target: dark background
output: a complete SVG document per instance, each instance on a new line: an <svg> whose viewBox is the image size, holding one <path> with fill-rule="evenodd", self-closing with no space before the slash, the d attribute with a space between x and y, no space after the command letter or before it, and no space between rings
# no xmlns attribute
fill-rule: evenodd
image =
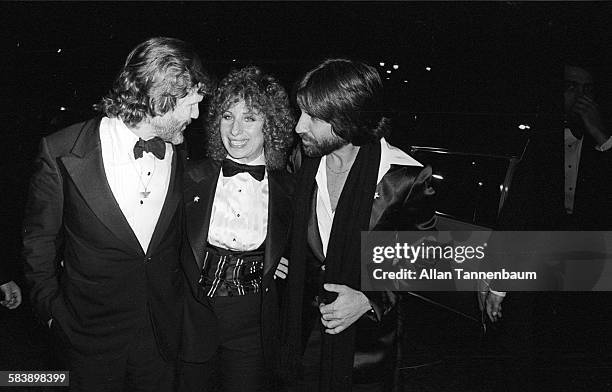
<svg viewBox="0 0 612 392"><path fill-rule="evenodd" d="M228 2L36 2L3 2L0 6L0 22L3 28L1 121L4 135L0 148L0 212L1 262L13 265L17 281L24 287L20 269L20 225L31 166L40 137L94 114L90 108L108 89L131 48L151 36L172 36L194 43L207 68L220 79L233 67L256 64L273 73L291 90L296 79L325 57L344 56L360 59L378 67L384 78L389 106L395 121L391 141L406 149L416 144L472 153L517 156L532 132L550 133L553 141L561 132L563 59L568 56L581 58L594 69L599 83L598 98L604 112L611 107L612 6L604 2ZM411 344L429 355L429 362L414 364L406 353L403 375L406 389L441 391L537 390L612 391L612 366L602 330L610 329L609 305L592 310L600 313L599 323L563 322L559 319L523 320L529 333L519 336L506 326L490 327L484 336L479 325L468 318L444 312L434 316L439 324L419 320L417 315L431 311L431 306L416 301L407 319L413 324ZM36 323L27 300L17 311L0 310L0 370L57 369L55 353L45 329ZM193 157L201 156L204 129L200 118L188 129L186 147ZM468 312L478 318L473 297L468 298ZM475 199L467 193L453 198L463 203ZM507 317L519 303L508 302L505 308ZM518 129L517 124L531 124L529 131Z"/></svg>

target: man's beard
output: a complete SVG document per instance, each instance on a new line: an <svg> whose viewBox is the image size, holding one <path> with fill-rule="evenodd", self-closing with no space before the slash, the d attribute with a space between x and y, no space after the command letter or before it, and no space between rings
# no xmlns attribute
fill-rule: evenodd
<svg viewBox="0 0 612 392"><path fill-rule="evenodd" d="M320 157L331 153L348 144L348 142L336 135L332 134L328 137L318 140L314 138L307 134L301 134L302 142L302 147L305 154L310 157Z"/></svg>
<svg viewBox="0 0 612 392"><path fill-rule="evenodd" d="M183 132L184 128L187 124L181 122L172 116L168 116L170 117L164 118L155 117L150 120L150 123L154 130L155 135L165 141L165 142L169 142L175 145L182 143L184 139Z"/></svg>

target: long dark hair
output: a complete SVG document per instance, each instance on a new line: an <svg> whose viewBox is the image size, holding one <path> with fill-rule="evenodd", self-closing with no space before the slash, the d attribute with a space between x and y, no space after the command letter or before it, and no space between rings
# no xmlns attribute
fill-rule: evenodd
<svg viewBox="0 0 612 392"><path fill-rule="evenodd" d="M347 59L327 59L306 74L298 84L297 93L297 102L300 108L312 116L332 124L332 131L343 139L355 145L364 145L378 140L389 132L390 120L384 116L382 90L383 86L381 78L376 69L364 63Z"/></svg>

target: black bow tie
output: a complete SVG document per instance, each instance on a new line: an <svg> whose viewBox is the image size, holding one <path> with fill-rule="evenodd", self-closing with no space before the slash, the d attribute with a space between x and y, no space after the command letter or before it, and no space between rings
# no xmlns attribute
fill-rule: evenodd
<svg viewBox="0 0 612 392"><path fill-rule="evenodd" d="M222 172L224 177L231 177L239 173L247 172L255 179L258 181L262 181L264 177L265 169L265 165L251 165L241 164L229 159L224 159L222 166Z"/></svg>
<svg viewBox="0 0 612 392"><path fill-rule="evenodd" d="M156 157L161 160L164 159L165 155L166 148L165 143L161 138L157 137L146 141L140 138L136 143L133 149L135 159L143 158L143 152L150 152Z"/></svg>

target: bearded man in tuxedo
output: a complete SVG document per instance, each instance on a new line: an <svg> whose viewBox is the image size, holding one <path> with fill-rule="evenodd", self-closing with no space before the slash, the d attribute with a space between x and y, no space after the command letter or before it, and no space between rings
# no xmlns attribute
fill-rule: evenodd
<svg viewBox="0 0 612 392"><path fill-rule="evenodd" d="M182 220L180 179L182 170L181 159L175 145L182 143L185 127L199 115L198 104L209 81L198 56L188 44L178 39L159 37L150 39L135 47L129 55L110 92L97 106L104 115L68 127L42 139L26 207L23 233L26 276L31 286L32 301L39 316L65 345L70 375L70 388L75 391L169 391L173 388L182 306L183 280L179 262Z"/></svg>

